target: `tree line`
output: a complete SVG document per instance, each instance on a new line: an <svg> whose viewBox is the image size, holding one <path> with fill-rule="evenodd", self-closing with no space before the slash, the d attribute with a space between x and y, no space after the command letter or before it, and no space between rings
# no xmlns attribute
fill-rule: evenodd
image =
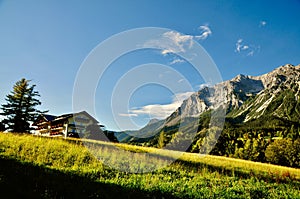
<svg viewBox="0 0 300 199"><path fill-rule="evenodd" d="M187 151L190 152L203 154L207 154L230 157L260 162L264 162L286 166L300 168L300 123L286 120L282 118L276 118L269 116L264 117L245 123L238 123L231 118L226 118L223 130L216 127L210 127L210 110L200 116L197 132L193 138L189 138L187 133L179 132L179 124L172 128L168 127L163 128L161 132L153 139L147 142L138 144L145 146L150 146L160 148L166 147L169 143L176 143L178 148L180 148L180 143L184 143L188 140L191 144Z"/></svg>

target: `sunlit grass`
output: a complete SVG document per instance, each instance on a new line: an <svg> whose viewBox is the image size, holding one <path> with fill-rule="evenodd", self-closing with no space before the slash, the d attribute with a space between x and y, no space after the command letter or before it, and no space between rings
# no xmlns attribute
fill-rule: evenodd
<svg viewBox="0 0 300 199"><path fill-rule="evenodd" d="M30 135L20 135L0 133L0 157L13 158L25 162L29 162L42 167L58 170L64 172L86 177L102 183L119 185L134 190L146 191L155 195L158 193L163 194L170 194L175 197L186 198L268 198L295 198L300 197L299 191L300 170L292 168L278 166L230 158L206 155L202 156L198 154L187 153L136 146L98 141L70 139L64 139L37 137Z"/></svg>
<svg viewBox="0 0 300 199"><path fill-rule="evenodd" d="M119 149L118 152L122 152L122 149L133 152L140 153L146 153L168 157L174 160L178 158L177 162L189 163L194 164L199 166L200 164L206 166L216 167L216 168L242 172L246 174L250 174L257 173L255 174L276 175L280 176L285 175L290 175L295 179L300 180L300 169L293 168L282 166L274 165L266 163L255 162L246 160L225 157L219 156L205 155L193 153L182 152L167 150L159 149L151 147L144 147L132 145L117 143L112 143L100 141L90 140L81 140L85 143L97 143L104 146L114 146ZM137 157L143 157L141 154Z"/></svg>

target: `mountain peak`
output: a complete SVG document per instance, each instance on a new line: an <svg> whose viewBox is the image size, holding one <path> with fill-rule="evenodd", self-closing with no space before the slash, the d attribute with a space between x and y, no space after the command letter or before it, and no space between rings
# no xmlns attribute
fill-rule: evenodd
<svg viewBox="0 0 300 199"><path fill-rule="evenodd" d="M228 107L228 111L239 108L249 99L256 97L255 103L251 105L260 112L265 109L272 100L271 97L276 95L286 89L292 88L296 89L295 85L300 85L300 65L296 66L289 64L281 66L270 72L260 76L252 76L240 74L230 80L222 82L213 86L210 88L203 88L184 101L179 109L166 119L166 123L168 124L178 123L180 116L187 117L195 117L210 109L215 109L220 106L224 107ZM267 101L261 109L254 104L260 104L264 101ZM224 95L220 94L222 90Z"/></svg>
<svg viewBox="0 0 300 199"><path fill-rule="evenodd" d="M154 118L150 120L147 125L150 125L155 123L159 121L159 119L155 118Z"/></svg>
<svg viewBox="0 0 300 199"><path fill-rule="evenodd" d="M296 70L299 70L300 69L300 65L295 66L291 64L287 64L283 65L277 68L268 74L277 73L282 74L286 74L288 75L292 73Z"/></svg>
<svg viewBox="0 0 300 199"><path fill-rule="evenodd" d="M232 79L222 82L210 87L201 88L184 101L179 108L168 117L165 120L151 119L145 127L139 130L139 134L148 135L150 131L155 133L151 136L161 131L165 127L171 129L181 123L182 118L199 118L200 115L210 110L215 110L219 108L226 109L226 117L230 118L240 123L253 121L262 117L274 117L295 122L299 120L300 106L300 65L294 66L290 64L281 66L270 72L260 76L251 76L241 74Z"/></svg>
<svg viewBox="0 0 300 199"><path fill-rule="evenodd" d="M238 75L231 80L232 81L237 82L241 81L245 79L248 79L250 77L248 75L240 74Z"/></svg>
<svg viewBox="0 0 300 199"><path fill-rule="evenodd" d="M290 64L286 64L277 68L278 69L291 69L296 66L293 66L295 65Z"/></svg>

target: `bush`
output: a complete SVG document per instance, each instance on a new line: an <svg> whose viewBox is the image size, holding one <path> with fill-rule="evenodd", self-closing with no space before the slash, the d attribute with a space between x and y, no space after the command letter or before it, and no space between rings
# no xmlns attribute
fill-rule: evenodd
<svg viewBox="0 0 300 199"><path fill-rule="evenodd" d="M280 139L276 140L268 146L265 153L266 159L268 162L281 165L286 166L300 167L300 148L299 143L300 145L300 139L293 141L292 140L288 138L283 138L285 139Z"/></svg>
<svg viewBox="0 0 300 199"><path fill-rule="evenodd" d="M291 166L295 167L300 168L300 140L299 138L295 140L294 140L293 144L289 151L287 151L287 155L290 165Z"/></svg>

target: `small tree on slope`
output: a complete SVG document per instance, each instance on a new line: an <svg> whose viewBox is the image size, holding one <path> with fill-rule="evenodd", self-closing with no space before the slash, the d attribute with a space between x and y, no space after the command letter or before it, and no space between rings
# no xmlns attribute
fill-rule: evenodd
<svg viewBox="0 0 300 199"><path fill-rule="evenodd" d="M2 122L8 127L7 129L13 132L30 132L30 123L28 122L33 122L37 117L39 113L44 113L35 108L42 103L36 97L40 97L39 93L36 91L34 89L36 85L29 85L30 80L25 80L27 79L23 78L15 84L11 93L7 95L5 99L7 103L2 105L1 109L3 110L0 114L6 117Z"/></svg>

